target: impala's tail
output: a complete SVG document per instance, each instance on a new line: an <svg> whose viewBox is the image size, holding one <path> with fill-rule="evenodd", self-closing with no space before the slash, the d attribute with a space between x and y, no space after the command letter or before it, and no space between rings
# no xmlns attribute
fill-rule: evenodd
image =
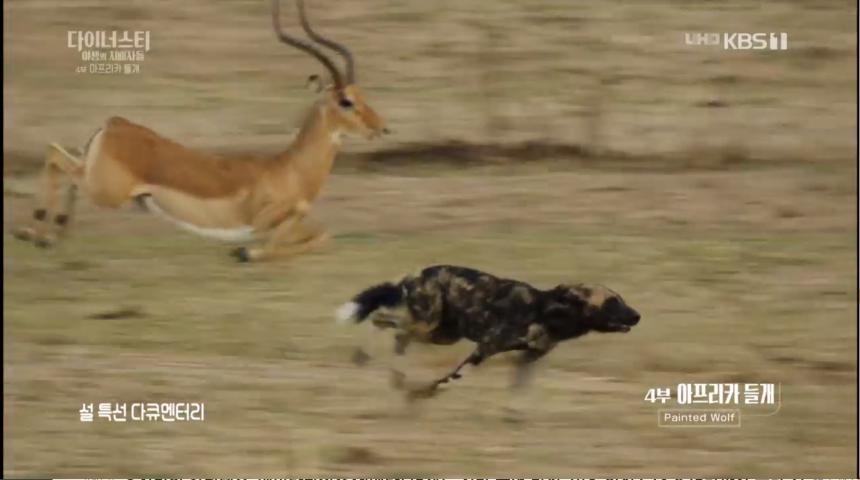
<svg viewBox="0 0 860 480"><path fill-rule="evenodd" d="M372 313L378 309L384 307L392 308L400 305L403 301L403 293L399 284L395 284L390 282L386 282L369 288L356 295L351 301L346 303L339 308L336 313L336 318L337 322L342 324L359 323L363 321Z"/></svg>

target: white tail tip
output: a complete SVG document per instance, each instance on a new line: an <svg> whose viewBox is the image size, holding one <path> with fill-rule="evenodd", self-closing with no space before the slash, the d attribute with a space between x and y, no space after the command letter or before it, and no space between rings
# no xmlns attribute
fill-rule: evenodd
<svg viewBox="0 0 860 480"><path fill-rule="evenodd" d="M349 302L344 304L337 309L335 317L338 324L348 324L354 322L355 316L358 312L359 304L353 302Z"/></svg>

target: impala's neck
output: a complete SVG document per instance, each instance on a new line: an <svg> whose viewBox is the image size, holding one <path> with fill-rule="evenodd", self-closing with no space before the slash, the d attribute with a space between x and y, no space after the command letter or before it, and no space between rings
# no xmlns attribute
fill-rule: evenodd
<svg viewBox="0 0 860 480"><path fill-rule="evenodd" d="M341 130L331 115L324 102L319 102L312 107L295 139L287 151L280 155L279 161L292 170L292 173L302 177L306 193L312 197L318 193L331 170L336 155L339 149L341 140Z"/></svg>

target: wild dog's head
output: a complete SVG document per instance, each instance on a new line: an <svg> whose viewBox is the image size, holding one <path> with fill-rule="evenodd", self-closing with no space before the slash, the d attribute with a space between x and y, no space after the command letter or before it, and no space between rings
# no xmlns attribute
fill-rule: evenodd
<svg viewBox="0 0 860 480"><path fill-rule="evenodd" d="M560 334L573 336L580 335L591 330L599 332L627 332L640 321L640 314L635 310L627 305L619 294L601 285L590 285L578 284L573 286L565 285L559 285L550 291L550 300L545 310L545 315Z"/></svg>

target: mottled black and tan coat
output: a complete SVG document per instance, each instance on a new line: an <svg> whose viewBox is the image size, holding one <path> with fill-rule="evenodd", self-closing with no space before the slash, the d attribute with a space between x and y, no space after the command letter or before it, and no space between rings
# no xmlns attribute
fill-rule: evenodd
<svg viewBox="0 0 860 480"><path fill-rule="evenodd" d="M361 322L369 319L378 328L395 329L396 353L402 355L412 341L443 345L453 344L464 338L476 343L476 348L459 366L427 387L428 394L440 384L460 377L459 371L467 364L477 365L488 357L501 352L520 351L515 386L523 380L531 364L554 348L559 342L581 336L589 332L626 332L640 320L640 314L627 305L619 294L601 285L560 285L548 290L542 290L520 281L502 278L470 268L446 265L427 268L396 283L390 282L370 287L357 295L339 310L338 319L342 322Z"/></svg>

